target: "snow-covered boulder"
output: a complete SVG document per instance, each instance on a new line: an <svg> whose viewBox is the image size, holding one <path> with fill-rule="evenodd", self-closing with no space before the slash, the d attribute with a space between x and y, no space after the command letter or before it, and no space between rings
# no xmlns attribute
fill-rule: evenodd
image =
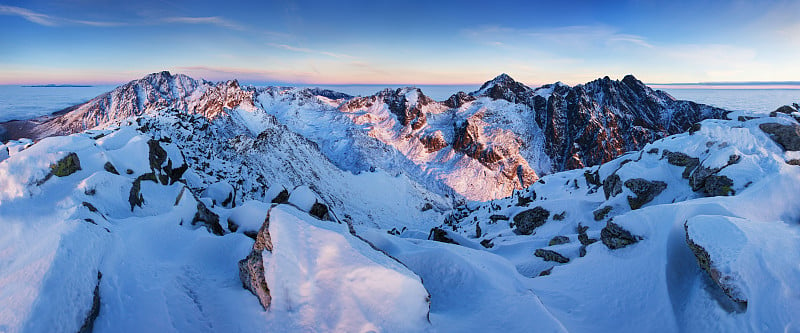
<svg viewBox="0 0 800 333"><path fill-rule="evenodd" d="M258 237L251 255L240 264L245 285L256 285L259 298L268 311L272 327L293 331L315 330L326 331L370 331L416 332L428 330L428 294L417 276L400 263L375 249L361 239L351 235L347 226L326 221L320 221L289 205L280 205L271 209ZM258 267L259 255L263 265ZM263 281L258 281L262 278L254 274L263 274Z"/></svg>

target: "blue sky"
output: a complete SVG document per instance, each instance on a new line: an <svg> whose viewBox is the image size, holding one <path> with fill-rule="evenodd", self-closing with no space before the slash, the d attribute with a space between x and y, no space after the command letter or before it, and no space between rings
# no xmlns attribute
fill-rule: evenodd
<svg viewBox="0 0 800 333"><path fill-rule="evenodd" d="M630 73L649 83L725 81L800 81L800 68L796 60L800 51L800 1L433 1L274 1L252 2L226 0L204 1L143 0L133 1L66 0L58 1L27 0L17 1L0 0L0 83L120 83L163 69L213 80L236 78L246 82L345 84L468 84L481 83L503 72L531 85L561 81L574 85L607 75L617 79Z"/></svg>

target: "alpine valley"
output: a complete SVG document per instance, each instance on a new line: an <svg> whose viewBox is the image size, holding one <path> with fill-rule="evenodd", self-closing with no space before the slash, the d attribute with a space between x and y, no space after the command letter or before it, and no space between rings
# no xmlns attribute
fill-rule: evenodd
<svg viewBox="0 0 800 333"><path fill-rule="evenodd" d="M635 332L728 331L800 332L800 201L794 196L800 188L800 116L798 105L782 106L768 115L734 112L675 98L628 75L618 81L606 77L573 87L557 82L532 89L502 73L473 92L457 92L444 101L435 101L418 88L385 89L369 96L354 96L323 89L243 86L236 81L210 82L162 71L130 82L89 101L42 118L0 123L0 300L0 332L223 332L246 331L309 332Z"/></svg>

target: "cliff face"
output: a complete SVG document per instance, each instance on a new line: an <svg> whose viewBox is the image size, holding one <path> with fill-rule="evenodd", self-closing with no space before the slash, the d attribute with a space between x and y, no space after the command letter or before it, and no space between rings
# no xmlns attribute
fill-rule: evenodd
<svg viewBox="0 0 800 333"><path fill-rule="evenodd" d="M581 85L570 87L559 83L546 85L531 91L504 74L483 85L473 96L484 96L527 105L545 137L545 153L551 158L553 171L561 171L599 164L610 160L628 151L641 149L645 144L668 135L680 133L689 129L691 125L703 119L724 117L724 110L688 101L679 101L663 91L654 91L631 75L625 76L620 82L606 77Z"/></svg>

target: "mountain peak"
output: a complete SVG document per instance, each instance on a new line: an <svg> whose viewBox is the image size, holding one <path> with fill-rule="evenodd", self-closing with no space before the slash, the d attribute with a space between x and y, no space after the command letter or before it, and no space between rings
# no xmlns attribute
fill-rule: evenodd
<svg viewBox="0 0 800 333"><path fill-rule="evenodd" d="M484 83L478 91L469 94L473 96L487 96L494 99L503 99L513 103L524 101L528 96L532 90L523 84L516 81L506 73L502 73L491 80Z"/></svg>

